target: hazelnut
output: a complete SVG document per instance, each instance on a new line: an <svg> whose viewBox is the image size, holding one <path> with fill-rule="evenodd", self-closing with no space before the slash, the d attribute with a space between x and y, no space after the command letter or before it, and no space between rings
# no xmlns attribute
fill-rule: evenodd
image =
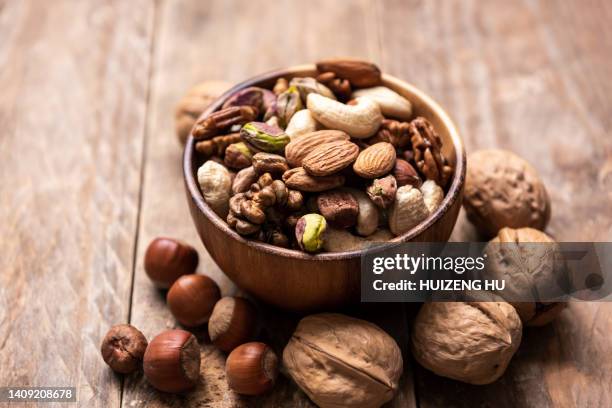
<svg viewBox="0 0 612 408"><path fill-rule="evenodd" d="M216 304L210 317L208 328L208 332L212 342L216 346L224 352L229 352L238 346L250 340L254 336L257 324L257 311L250 301L246 299L237 297L222 297Z"/></svg>
<svg viewBox="0 0 612 408"><path fill-rule="evenodd" d="M415 359L424 367L439 375L472 384L488 384L498 379L504 372L521 341L522 329L520 318L513 307L505 302L433 302L424 304L416 317L412 334L412 348Z"/></svg>
<svg viewBox="0 0 612 408"><path fill-rule="evenodd" d="M356 224L359 211L359 205L356 199L349 193L345 191L335 190L322 193L317 197L317 206L319 211L331 225L340 228L347 228Z"/></svg>
<svg viewBox="0 0 612 408"><path fill-rule="evenodd" d="M547 192L536 170L526 161L513 153L503 150L494 149L478 151L470 155L466 178L464 200L463 204L468 218L482 235L488 237L494 236L503 227L519 228L528 227L544 230L550 218L550 204Z"/></svg>
<svg viewBox="0 0 612 408"><path fill-rule="evenodd" d="M120 324L112 327L105 336L101 345L101 353L104 360L113 370L119 373L127 374L136 370L141 366L144 353L147 346L147 341L144 335L135 327L128 324Z"/></svg>
<svg viewBox="0 0 612 408"><path fill-rule="evenodd" d="M268 391L273 388L278 372L278 359L273 350L264 343L256 342L250 342L242 345L234 349L229 355L226 362L226 374L229 386L237 393L247 395L259 395Z"/></svg>
<svg viewBox="0 0 612 408"><path fill-rule="evenodd" d="M194 273L197 267L199 259L197 251L193 247L178 240L160 237L153 240L149 245L145 253L144 266L146 272L149 277L158 288L165 289L169 288L180 276Z"/></svg>
<svg viewBox="0 0 612 408"><path fill-rule="evenodd" d="M393 398L397 390L403 364L401 352L395 340L377 326L369 322L339 314L324 313L309 316L301 320L283 352L283 362L287 371L300 388L320 407L379 407Z"/></svg>
<svg viewBox="0 0 612 408"><path fill-rule="evenodd" d="M144 355L144 374L153 387L161 391L175 393L184 392L194 387L199 379L201 362L199 345L194 335L184 330L167 330L154 338L148 346Z"/></svg>
<svg viewBox="0 0 612 408"><path fill-rule="evenodd" d="M396 159L395 165L393 170L393 174L397 182L397 186L400 187L406 185L411 185L418 188L422 182L417 172L414 168L408 161L401 159Z"/></svg>
<svg viewBox="0 0 612 408"><path fill-rule="evenodd" d="M547 292L566 282L565 265L558 256L560 249L554 240L546 234L533 228L502 228L496 237L491 240L485 249L487 278L506 280L506 287L503 292L499 294L512 304L516 309L524 325L529 326L541 326L549 323L557 317L564 309L567 304L558 302L540 302L538 297L545 297ZM528 300L534 299L530 302L517 302L517 300ZM515 279L506 279L513 276Z"/></svg>
<svg viewBox="0 0 612 408"><path fill-rule="evenodd" d="M220 290L217 284L208 276L192 274L183 276L174 283L167 294L167 303L174 317L183 325L189 327L194 327L208 322L210 316L215 304L220 298Z"/></svg>

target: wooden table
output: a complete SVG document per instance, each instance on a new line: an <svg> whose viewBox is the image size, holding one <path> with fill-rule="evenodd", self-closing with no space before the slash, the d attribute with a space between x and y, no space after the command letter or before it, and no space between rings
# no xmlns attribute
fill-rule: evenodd
<svg viewBox="0 0 612 408"><path fill-rule="evenodd" d="M350 55L376 61L383 70L417 85L445 106L458 125L469 151L494 146L512 149L536 165L551 193L554 214L548 231L561 240L612 240L612 64L611 3L604 1L427 1L223 0L145 1L0 0L0 385L77 386L80 407L146 407L313 406L284 376L273 393L260 399L241 398L227 388L223 372L224 356L207 343L202 333L203 381L196 391L183 398L156 393L138 374L124 378L111 373L99 355L99 344L108 327L119 322L132 322L150 338L164 329L177 326L160 295L147 280L143 268L143 251L155 235L179 237L197 245L201 255L200 271L215 277L227 295L236 291L202 248L187 210L180 162L181 152L173 133L173 106L192 84L207 78L235 82L266 70L338 55ZM502 379L489 386L471 386L440 378L420 368L406 355L401 391L390 407L560 406L612 407L612 306L602 303L575 303L550 327L526 330L520 350ZM395 304L393 312L369 307L363 309L405 345L407 337L406 310ZM267 323L263 336L279 348L297 318L261 306ZM462 218L454 233L455 240L474 237Z"/></svg>

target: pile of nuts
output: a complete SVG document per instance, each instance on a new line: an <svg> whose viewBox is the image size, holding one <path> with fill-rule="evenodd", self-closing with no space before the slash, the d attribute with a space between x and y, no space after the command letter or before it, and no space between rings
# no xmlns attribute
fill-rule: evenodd
<svg viewBox="0 0 612 408"><path fill-rule="evenodd" d="M352 250L363 247L371 240L385 240L406 233L423 221L439 207L454 169L442 153L442 141L431 123L423 117L414 117L411 102L383 84L379 68L368 62L349 60L329 60L317 63L318 74L314 77L279 78L272 90L252 86L231 94L219 110L197 120L192 130L196 149L203 163L196 173L204 199L213 210L241 235L282 247L300 249L307 252Z"/></svg>
<svg viewBox="0 0 612 408"><path fill-rule="evenodd" d="M198 263L198 252L189 245L174 239L166 238L156 238L149 245L145 254L144 264L146 273L158 289L168 289L166 296L167 305L178 322L185 327L192 328L208 323L208 331L211 342L221 350L229 354L226 365L227 384L239 394L256 395L267 392L274 386L278 370L278 358L272 349L265 344L255 341L258 325L258 311L249 300L239 297L221 297L220 289L210 277L195 273ZM103 339L101 351L104 360L115 372L128 374L142 368L149 383L162 392L179 393L189 391L197 385L200 377L201 358L199 345L195 336L188 331L175 329L162 332L149 343L139 330L129 324L121 324L112 327Z"/></svg>
<svg viewBox="0 0 612 408"><path fill-rule="evenodd" d="M371 63L333 59L317 63L317 77L279 79L272 90L250 87L230 96L219 111L196 121L192 132L204 162L198 171L198 181L207 204L239 234L286 248L298 248L306 252L351 250L362 247L369 240L386 240L410 230L439 207L453 170L441 152L441 141L430 123L422 117L412 118L411 102L381 84L380 70ZM356 406L377 408L393 398L404 366L397 342L373 323L338 314L324 313L303 317L281 354L285 373L320 407ZM484 150L470 155L463 207L480 234L489 240L487 268L495 276L523 276L512 284L517 291L531 292L559 276L548 256L535 256L526 243L556 243L542 231L550 220L550 203L547 192L535 169L520 157L503 150ZM494 293L485 301L424 303L414 321L410 344L415 361L438 375L473 384L489 384L502 376L522 340L522 327L546 325L559 315L566 303L508 303ZM156 287L167 290L167 303L174 317L186 328L207 324L211 343L228 354L225 370L229 387L240 394L259 395L273 388L280 363L274 351L264 343L256 342L257 310L247 298L222 297L217 284L207 276L195 274L199 256L193 247L172 239L158 238L149 245L145 257L145 270ZM146 378L155 388L167 392L185 392L199 382L201 358L196 337L186 330L167 330L148 342L142 333L130 325L116 325L108 332L101 345L102 358L118 373L132 373L142 365ZM185 124L196 116L186 107L180 116L181 138L185 137ZM501 243L508 245L508 252L494 252L491 246ZM201 99L189 94L189 107Z"/></svg>

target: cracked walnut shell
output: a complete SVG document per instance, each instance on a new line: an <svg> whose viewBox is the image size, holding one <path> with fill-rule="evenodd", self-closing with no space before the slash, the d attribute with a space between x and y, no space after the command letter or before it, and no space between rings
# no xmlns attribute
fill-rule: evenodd
<svg viewBox="0 0 612 408"><path fill-rule="evenodd" d="M283 362L289 374L305 393L320 407L358 406L363 408L378 407L392 399L397 390L403 364L401 353L397 344L388 334L372 323L343 315L323 313L309 316L301 320L283 352Z"/></svg>
<svg viewBox="0 0 612 408"><path fill-rule="evenodd" d="M502 227L518 228L527 227L543 230L548 223L550 216L550 201L545 188L537 172L528 162L511 152L498 149L478 151L470 155L467 170L464 199L463 203L468 218L482 235L489 237L495 236Z"/></svg>
<svg viewBox="0 0 612 408"><path fill-rule="evenodd" d="M412 333L412 349L415 359L424 367L441 376L472 384L488 384L494 382L503 374L520 343L522 334L522 324L517 312L508 302L433 302L424 304L416 317Z"/></svg>

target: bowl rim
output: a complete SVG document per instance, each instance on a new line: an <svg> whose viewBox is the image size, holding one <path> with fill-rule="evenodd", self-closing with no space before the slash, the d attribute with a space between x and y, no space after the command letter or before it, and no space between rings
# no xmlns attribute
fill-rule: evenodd
<svg viewBox="0 0 612 408"><path fill-rule="evenodd" d="M200 191L196 174L192 171L195 141L190 131L183 153L183 169L185 185L191 199L199 211L217 228L233 239L256 250L270 254L294 259L307 260L342 260L360 257L368 248L349 251L310 254L297 250L284 248L246 238L240 235L235 231L209 207ZM437 102L413 85L388 74L382 74L383 81L400 88L405 88L422 100L439 118L448 130L455 152L456 160L455 169L449 189L442 202L436 211L409 231L386 242L392 243L407 242L419 235L439 221L460 197L465 178L466 166L466 154L463 142L455 125L448 115ZM271 71L257 75L239 83L229 89L211 103L199 117L204 117L217 110L227 98L238 90L283 76L299 72L316 70L315 64L304 64Z"/></svg>

